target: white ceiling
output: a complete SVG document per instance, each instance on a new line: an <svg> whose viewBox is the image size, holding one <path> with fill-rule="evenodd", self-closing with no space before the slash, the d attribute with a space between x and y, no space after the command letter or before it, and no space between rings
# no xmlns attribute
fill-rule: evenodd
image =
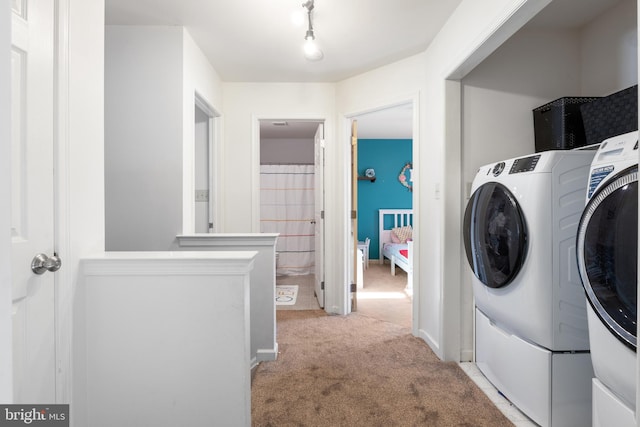
<svg viewBox="0 0 640 427"><path fill-rule="evenodd" d="M295 12L305 11L300 0L106 0L106 23L128 25L178 25L186 28L224 81L281 82L335 82L423 51L461 0L316 0L312 16L316 40L324 53L324 59L315 63L306 60L302 54L306 25L295 27L290 16Z"/></svg>
<svg viewBox="0 0 640 427"><path fill-rule="evenodd" d="M184 26L202 50L223 81L262 82L335 82L424 51L461 0L316 0L312 16L316 40L324 53L324 58L316 63L306 60L302 53L306 24L297 28L291 21L291 15L304 9L300 0L106 0L105 16L107 25L169 25ZM539 26L576 27L584 24L620 0L555 0L531 24ZM358 117L360 138L411 138L412 110L411 105L391 108ZM299 132L303 125L290 120L291 125L277 128L282 132ZM262 130L272 136L275 128L265 126ZM281 133L279 137L297 137Z"/></svg>

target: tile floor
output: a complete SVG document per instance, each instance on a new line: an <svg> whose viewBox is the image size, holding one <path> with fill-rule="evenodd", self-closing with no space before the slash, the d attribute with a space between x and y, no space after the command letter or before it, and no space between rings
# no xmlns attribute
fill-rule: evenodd
<svg viewBox="0 0 640 427"><path fill-rule="evenodd" d="M305 275L303 276L277 276L276 281L276 285L298 285L298 292L295 305L276 305L276 310L306 310L321 309L314 294L314 281L315 279L313 275Z"/></svg>
<svg viewBox="0 0 640 427"><path fill-rule="evenodd" d="M508 400L502 395L496 389L482 373L473 362L462 362L458 364L464 372L469 376L505 416L517 427L535 427L538 425L532 421Z"/></svg>
<svg viewBox="0 0 640 427"><path fill-rule="evenodd" d="M400 269L396 269L396 276L391 276L389 264L379 265L376 260L371 260L368 269L364 269L364 287L358 291L358 299L357 310L359 314L411 328L412 324L412 306L411 299L405 294L404 289L406 285L406 273ZM462 362L458 365L479 387L505 416L517 427L533 427L538 426L528 418L504 397L497 390L484 376L473 362ZM276 284L299 285L299 290L295 305L277 305L276 310L298 310L321 309L314 294L314 275L307 276L277 276Z"/></svg>

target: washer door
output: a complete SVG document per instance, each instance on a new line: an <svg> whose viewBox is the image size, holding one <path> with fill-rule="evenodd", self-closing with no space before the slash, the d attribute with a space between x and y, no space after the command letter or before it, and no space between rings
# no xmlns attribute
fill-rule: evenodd
<svg viewBox="0 0 640 427"><path fill-rule="evenodd" d="M632 349L636 351L637 287L638 198L637 165L620 173L598 191L591 199L584 210L578 230L577 241L577 251L579 272L589 302L601 320L619 340Z"/></svg>
<svg viewBox="0 0 640 427"><path fill-rule="evenodd" d="M483 185L474 192L467 205L464 218L464 242L467 259L476 277L485 285L492 288L499 288L508 285L517 275L525 260L527 244L527 232L524 217L518 202L511 192L502 184L495 182L491 182Z"/></svg>

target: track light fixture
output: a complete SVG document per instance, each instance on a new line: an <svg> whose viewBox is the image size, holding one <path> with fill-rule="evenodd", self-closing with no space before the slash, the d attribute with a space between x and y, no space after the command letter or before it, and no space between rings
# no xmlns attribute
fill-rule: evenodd
<svg viewBox="0 0 640 427"><path fill-rule="evenodd" d="M318 47L315 41L315 37L312 22L312 12L314 8L314 0L308 0L301 5L307 10L308 26L305 36L304 54L306 59L313 61L317 61L323 59L323 53Z"/></svg>

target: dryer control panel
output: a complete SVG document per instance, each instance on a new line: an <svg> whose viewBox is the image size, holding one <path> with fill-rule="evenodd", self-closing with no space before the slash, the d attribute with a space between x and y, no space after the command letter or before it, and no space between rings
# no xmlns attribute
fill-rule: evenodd
<svg viewBox="0 0 640 427"><path fill-rule="evenodd" d="M528 157L515 159L508 174L512 174L526 172L530 172L534 170L541 156L537 155Z"/></svg>

